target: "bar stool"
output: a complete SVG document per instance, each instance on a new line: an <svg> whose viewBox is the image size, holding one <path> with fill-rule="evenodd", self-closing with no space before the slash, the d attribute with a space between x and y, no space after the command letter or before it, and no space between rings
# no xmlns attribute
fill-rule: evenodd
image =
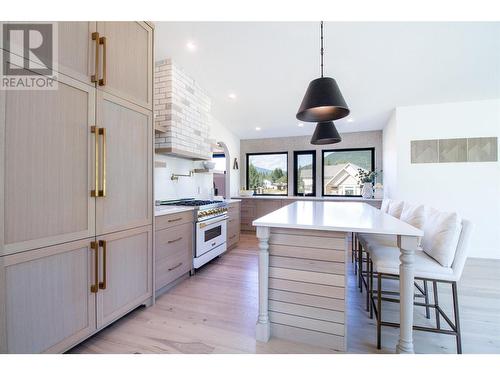
<svg viewBox="0 0 500 375"><path fill-rule="evenodd" d="M370 319L373 318L373 310L370 301L370 293L371 287L370 285L371 279L369 275L371 271L370 252L368 244L374 244L388 246L397 246L397 239L395 235L367 234L357 234L358 253L361 260L358 264L358 280L361 292L363 284L367 289L366 304L366 311L370 311ZM390 200L383 200L381 210L420 229L422 228L424 217L424 206L415 206L402 201ZM363 270L363 264L366 264L366 271ZM382 206L386 210L382 210ZM366 274L366 278L362 277ZM420 292L424 293L424 289ZM426 285L423 286L425 290ZM421 288L417 285L420 290Z"/></svg>
<svg viewBox="0 0 500 375"><path fill-rule="evenodd" d="M441 248L447 248L447 254L434 251L426 246L434 244L439 247L438 241L444 240L437 238L425 238L425 228L423 243L424 251L415 251L415 280L429 281L433 283L433 303L425 302L414 302L414 305L434 309L436 328L414 325L412 329L422 331L452 335L456 336L457 353L461 354L462 350L457 283L461 277L467 256L472 225L468 220L460 220L456 228L448 228L447 245ZM373 296L373 283L371 283L371 289L370 293L377 321L377 348L381 349L381 326L399 327L399 324L382 320L382 301L399 303L399 299L382 296L387 293L382 290L382 279L387 278L399 279L399 248L376 245L370 247L371 261L372 265L370 279L376 274L378 281L377 285L376 306ZM444 311L439 303L437 284L444 284L451 285L453 304L453 321ZM430 236L435 237L443 227L438 220L431 220L426 226L437 226ZM450 329L441 328L441 317L442 317Z"/></svg>

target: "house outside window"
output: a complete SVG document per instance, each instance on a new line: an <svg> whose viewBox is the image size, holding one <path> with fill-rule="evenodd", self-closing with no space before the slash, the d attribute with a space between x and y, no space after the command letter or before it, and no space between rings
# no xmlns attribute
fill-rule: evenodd
<svg viewBox="0 0 500 375"><path fill-rule="evenodd" d="M294 151L294 195L299 196L315 196L316 192L316 151Z"/></svg>
<svg viewBox="0 0 500 375"><path fill-rule="evenodd" d="M246 155L246 184L248 190L253 190L255 195L288 195L288 173L287 169L288 163L288 152L278 152L276 153L254 153Z"/></svg>
<svg viewBox="0 0 500 375"><path fill-rule="evenodd" d="M322 150L322 164L323 196L361 196L361 184L357 176L359 168L368 171L374 171L374 148L360 148L358 149L349 149L327 150Z"/></svg>

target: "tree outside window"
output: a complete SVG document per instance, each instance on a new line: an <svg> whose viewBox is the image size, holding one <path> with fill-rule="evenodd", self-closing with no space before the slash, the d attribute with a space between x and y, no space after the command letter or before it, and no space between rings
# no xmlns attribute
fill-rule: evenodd
<svg viewBox="0 0 500 375"><path fill-rule="evenodd" d="M288 158L287 153L262 153L260 154L247 154L247 188L254 191L254 194L259 195L288 195L288 177L287 168Z"/></svg>

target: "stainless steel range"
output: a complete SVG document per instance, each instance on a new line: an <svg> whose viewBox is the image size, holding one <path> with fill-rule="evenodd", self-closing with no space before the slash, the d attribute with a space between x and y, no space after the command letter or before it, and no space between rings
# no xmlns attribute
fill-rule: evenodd
<svg viewBox="0 0 500 375"><path fill-rule="evenodd" d="M193 265L195 269L200 267L217 256L220 255L226 251L227 215L227 203L222 201L198 200L194 199L183 199L174 201L158 201L156 205L189 206L194 207L196 220L195 243L195 252L193 261Z"/></svg>

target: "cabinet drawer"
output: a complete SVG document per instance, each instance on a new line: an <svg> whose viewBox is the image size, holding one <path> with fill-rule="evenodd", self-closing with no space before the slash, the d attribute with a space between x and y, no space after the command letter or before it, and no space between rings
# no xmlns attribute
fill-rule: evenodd
<svg viewBox="0 0 500 375"><path fill-rule="evenodd" d="M229 212L228 215L228 220L239 221L240 219L240 212L239 210L235 212Z"/></svg>
<svg viewBox="0 0 500 375"><path fill-rule="evenodd" d="M228 217L228 221L227 223L228 227L237 225L239 226L240 221L240 217L238 216L230 216Z"/></svg>
<svg viewBox="0 0 500 375"><path fill-rule="evenodd" d="M175 227L155 231L155 258L157 262L169 256L179 252L187 252L192 253L192 248L194 228L192 223L186 223Z"/></svg>
<svg viewBox="0 0 500 375"><path fill-rule="evenodd" d="M234 214L238 214L240 210L240 203L238 202L234 202L236 203L230 203L228 206L228 215Z"/></svg>
<svg viewBox="0 0 500 375"><path fill-rule="evenodd" d="M156 261L156 271L155 275L156 285L156 290L157 290L169 284L186 273L190 271L192 264L192 253L190 249L183 249L177 251L158 261Z"/></svg>
<svg viewBox="0 0 500 375"><path fill-rule="evenodd" d="M256 211L255 206L246 206L248 207L242 206L241 209L241 217L254 218L256 215Z"/></svg>
<svg viewBox="0 0 500 375"><path fill-rule="evenodd" d="M193 211L182 212L173 214L169 214L161 216L157 216L155 219L156 230L159 230L187 223L193 223L194 219Z"/></svg>
<svg viewBox="0 0 500 375"><path fill-rule="evenodd" d="M241 203L241 207L244 207L255 206L256 200L255 202L254 198L248 198L246 199L242 199Z"/></svg>

